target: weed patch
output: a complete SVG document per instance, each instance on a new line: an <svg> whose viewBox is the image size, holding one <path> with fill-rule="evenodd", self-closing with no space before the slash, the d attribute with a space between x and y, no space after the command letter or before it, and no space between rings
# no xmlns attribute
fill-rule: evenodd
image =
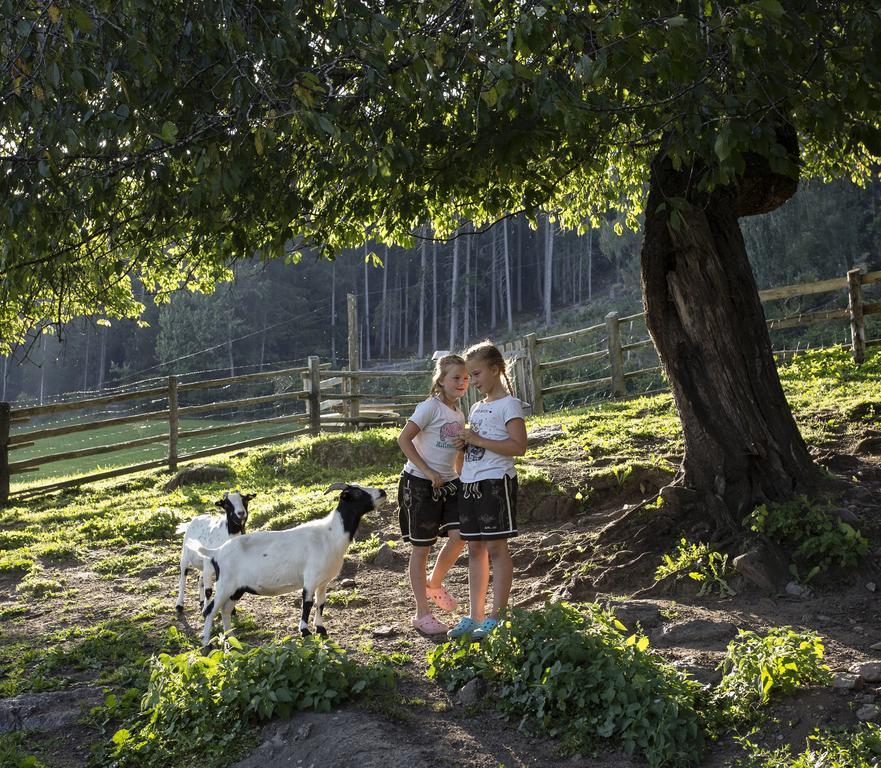
<svg viewBox="0 0 881 768"><path fill-rule="evenodd" d="M517 610L481 643L455 642L438 646L429 656L429 677L438 679L452 690L478 675L497 687L493 702L509 717L530 718L551 735L560 737L566 753L589 751L601 746L622 747L628 754L641 753L651 767L696 765L703 751L704 736L695 704L700 687L648 649L648 638L624 637L620 621L593 604L580 608L557 602L535 612Z"/></svg>
<svg viewBox="0 0 881 768"><path fill-rule="evenodd" d="M808 739L807 749L795 755L788 746L772 750L761 748L754 744L747 742L749 756L738 761L735 768L876 768L881 760L881 727L875 724L867 723L852 731L825 731L816 730Z"/></svg>
<svg viewBox="0 0 881 768"><path fill-rule="evenodd" d="M727 581L733 576L733 569L729 564L727 555L714 550L709 545L702 543L691 543L682 538L673 554L664 554L655 574L656 581L671 577L677 580L687 577L701 584L699 595L716 594L724 598L736 594Z"/></svg>
<svg viewBox="0 0 881 768"><path fill-rule="evenodd" d="M804 496L782 504L760 505L747 517L746 524L754 531L768 535L771 539L792 549L790 570L797 579L807 582L834 566L845 568L853 567L869 550L868 540L854 527L833 515L829 514L826 507L813 503Z"/></svg>
<svg viewBox="0 0 881 768"><path fill-rule="evenodd" d="M798 689L813 684L827 684L830 679L829 668L823 664L824 647L817 635L797 632L788 627L773 628L763 635L750 631L741 630L729 644L722 664L723 678L712 694L714 708L724 727L752 722L760 708L774 697L791 694Z"/></svg>
<svg viewBox="0 0 881 768"><path fill-rule="evenodd" d="M368 688L388 688L393 680L393 672L386 666L360 666L342 649L331 641L312 637L303 640L293 640L247 649L232 638L226 639L232 648L227 652L215 650L206 657L193 652L172 656L162 654L154 658L148 687L139 717L130 727L117 731L107 748L106 763L116 766L157 766L203 764L221 765L232 759L243 744L243 736L253 732L253 721L263 722L275 716L288 717L297 710L313 710L323 712Z"/></svg>

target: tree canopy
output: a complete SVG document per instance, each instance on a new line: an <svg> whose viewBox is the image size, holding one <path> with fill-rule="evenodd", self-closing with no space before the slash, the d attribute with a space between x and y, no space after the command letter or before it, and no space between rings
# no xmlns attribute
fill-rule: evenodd
<svg viewBox="0 0 881 768"><path fill-rule="evenodd" d="M0 227L0 335L6 348L36 324L99 311L109 316L136 316L142 308L131 292L133 278L160 295L183 282L206 290L225 277L232 259L284 257L306 245L327 256L366 239L410 244L418 226L428 220L443 237L465 219L483 225L511 212L548 210L572 227L615 207L632 223L643 207L650 165L658 157L693 173L696 185L707 190L733 182L755 156L766 160L777 174L867 177L880 159L881 3L801 0L561 2L553 0L304 0L201 3L149 0L0 0L0 195L5 202ZM673 195L664 200L671 226L677 227L682 200ZM799 155L781 139L781 125L798 132Z"/></svg>

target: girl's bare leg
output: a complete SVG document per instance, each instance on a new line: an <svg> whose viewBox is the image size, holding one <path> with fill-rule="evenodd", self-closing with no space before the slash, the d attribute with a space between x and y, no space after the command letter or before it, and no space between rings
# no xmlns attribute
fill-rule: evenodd
<svg viewBox="0 0 881 768"><path fill-rule="evenodd" d="M455 563L464 548L464 543L459 535L458 530L450 530L448 537L437 557L435 564L427 582L427 586L435 588L441 586L445 576Z"/></svg>
<svg viewBox="0 0 881 768"><path fill-rule="evenodd" d="M468 542L469 574L470 616L477 621L482 621L485 616L485 608L486 594L489 581L489 561L486 543L481 541Z"/></svg>
<svg viewBox="0 0 881 768"><path fill-rule="evenodd" d="M420 618L431 612L426 595L426 573L430 547L413 545L411 551L409 566L409 574L411 586L416 602L416 619Z"/></svg>

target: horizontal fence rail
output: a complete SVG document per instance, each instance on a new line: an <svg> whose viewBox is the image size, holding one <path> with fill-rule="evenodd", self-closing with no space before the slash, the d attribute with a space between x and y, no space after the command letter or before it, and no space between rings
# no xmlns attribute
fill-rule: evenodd
<svg viewBox="0 0 881 768"><path fill-rule="evenodd" d="M179 463L334 429L400 424L426 396L432 371L365 369L360 366L356 299L349 294L349 368L340 369L311 355L306 366L180 383L174 375L162 386L35 406L17 407L0 402L0 502L56 491L81 484L162 468L176 470ZM614 398L627 397L627 382L663 372L639 351L654 347L651 338L632 338L633 323L644 322L644 312L623 316L611 311L601 324L543 337L534 333L499 346L508 364L508 374L516 396L532 405L534 414L544 413L546 398L574 392L605 390ZM857 363L863 361L867 349L881 347L881 339L866 339L864 317L881 313L881 301L867 304L862 297L862 287L881 282L881 271L866 273L852 269L845 277L768 289L758 293L762 303L846 289L847 308L818 310L767 320L769 332L823 323L850 322L850 348ZM37 472L46 465L165 443L166 457L88 473L77 477L20 488L10 495L10 477ZM168 426L160 433L18 459L16 453L40 446L40 441L94 430L159 422ZM240 415L248 410L286 404L295 408L303 401L304 410L181 430L181 419L212 414ZM72 414L141 401L149 408L143 412L47 426L29 425L42 417ZM265 429L271 433L214 446L180 451L179 443L233 432ZM594 348L554 359L541 359L554 344L592 339ZM223 399L222 391L262 383L274 384L280 391ZM180 396L215 390L211 402L180 405ZM472 386L462 400L466 412L481 396ZM401 382L411 382L424 392L416 393L399 391ZM798 350L783 349L773 352L777 357L794 355ZM626 369L632 355L643 367ZM577 371L571 381L559 380L567 371ZM556 381L544 381L549 372L556 372Z"/></svg>

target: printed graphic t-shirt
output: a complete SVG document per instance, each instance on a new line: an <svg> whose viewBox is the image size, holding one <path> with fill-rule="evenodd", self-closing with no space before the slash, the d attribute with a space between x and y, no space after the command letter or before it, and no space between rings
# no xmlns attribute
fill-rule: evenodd
<svg viewBox="0 0 881 768"><path fill-rule="evenodd" d="M508 438L507 423L513 418L524 418L522 403L516 398L510 395L491 402L478 402L470 409L469 426L476 433L489 440L503 440ZM515 477L514 457L501 455L481 447L470 445L466 448L463 467L460 477L461 483L469 483L487 479L500 479L504 476Z"/></svg>
<svg viewBox="0 0 881 768"><path fill-rule="evenodd" d="M430 468L439 473L444 481L452 480L458 476L454 466L457 451L452 442L465 423L464 414L459 410L452 410L437 397L430 397L418 405L408 420L420 427L420 432L414 437L413 442L419 454ZM408 460L404 467L404 471L424 479L428 479L422 471Z"/></svg>

